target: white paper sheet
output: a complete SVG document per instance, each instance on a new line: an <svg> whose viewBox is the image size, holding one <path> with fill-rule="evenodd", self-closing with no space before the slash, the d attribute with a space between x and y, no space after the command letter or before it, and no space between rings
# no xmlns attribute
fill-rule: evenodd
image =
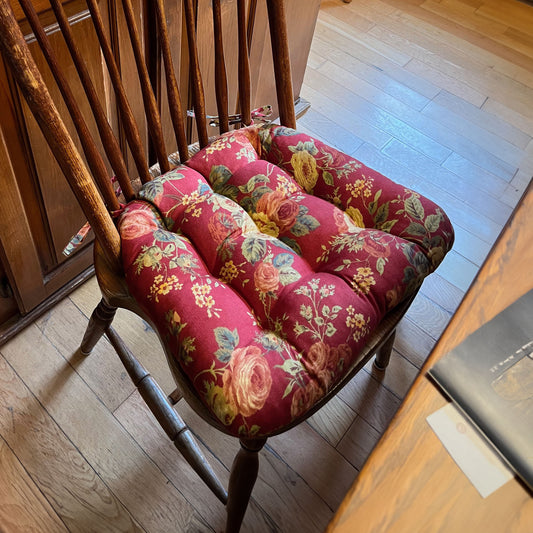
<svg viewBox="0 0 533 533"><path fill-rule="evenodd" d="M452 402L427 417L427 421L433 430L456 463L468 478L484 499L515 476L513 473L492 447L471 423L462 414Z"/></svg>

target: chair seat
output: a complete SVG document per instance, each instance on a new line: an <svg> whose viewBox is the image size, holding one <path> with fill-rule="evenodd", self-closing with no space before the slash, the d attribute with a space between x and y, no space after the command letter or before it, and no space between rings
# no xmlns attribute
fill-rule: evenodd
<svg viewBox="0 0 533 533"><path fill-rule="evenodd" d="M223 135L182 165L146 184L135 201L128 204L119 220L123 264L130 292L158 330L160 336L188 381L224 431L242 438L256 438L274 434L308 412L353 367L364 344L388 312L416 291L425 277L437 267L453 243L453 228L443 211L431 201L373 171L352 158L304 134L281 126L248 127Z"/></svg>

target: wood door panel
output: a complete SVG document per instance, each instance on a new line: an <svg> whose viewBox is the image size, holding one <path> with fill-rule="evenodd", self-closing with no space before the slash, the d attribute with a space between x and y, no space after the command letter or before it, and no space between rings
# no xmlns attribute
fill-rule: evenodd
<svg viewBox="0 0 533 533"><path fill-rule="evenodd" d="M48 227L51 247L55 255L53 267L65 260L62 251L71 238L85 222L85 218L59 167L55 161L37 125L25 103L22 108L36 174L35 178L46 214L45 223ZM89 69L93 81L99 94L104 95L104 76L97 39L87 12L83 12L79 21L71 27L76 40ZM96 127L86 98L72 62L66 45L58 31L48 35L52 46L57 55L58 61L77 98L77 102L87 120L89 130L96 134ZM39 51L37 43L32 43L30 47L37 63L49 87L53 98L63 117L67 116L66 107L54 82L45 60ZM70 119L65 118L66 126L76 139L75 129Z"/></svg>

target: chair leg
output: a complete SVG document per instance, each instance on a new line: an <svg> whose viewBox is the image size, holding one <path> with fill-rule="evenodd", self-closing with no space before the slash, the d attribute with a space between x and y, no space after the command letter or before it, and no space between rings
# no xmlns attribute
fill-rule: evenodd
<svg viewBox="0 0 533 533"><path fill-rule="evenodd" d="M103 299L102 299L92 314L86 331L80 346L80 350L83 355L89 355L98 341L106 331L112 322L116 312L116 308L111 306Z"/></svg>
<svg viewBox="0 0 533 533"><path fill-rule="evenodd" d="M382 346L378 350L375 357L374 362L374 366L377 370L381 371L385 370L389 363L392 352L393 347L395 338L396 330L394 329L388 338Z"/></svg>
<svg viewBox="0 0 533 533"><path fill-rule="evenodd" d="M160 425L188 463L221 502L226 505L228 499L228 495L212 468L199 447L188 427L172 407L158 384L135 357L112 327L108 327L106 334L133 382Z"/></svg>
<svg viewBox="0 0 533 533"><path fill-rule="evenodd" d="M231 471L229 483L228 495L227 512L226 533L238 533L240 529L258 473L259 463L259 458L258 453L265 444L266 439L249 441L240 440L241 447L234 460Z"/></svg>

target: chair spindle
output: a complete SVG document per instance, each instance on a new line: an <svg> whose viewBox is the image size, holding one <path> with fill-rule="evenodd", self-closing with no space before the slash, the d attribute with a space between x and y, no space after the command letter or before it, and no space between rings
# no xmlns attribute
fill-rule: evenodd
<svg viewBox="0 0 533 533"><path fill-rule="evenodd" d="M145 59L132 5L131 0L122 0L122 5L126 20L132 48L134 55L141 87L142 95L149 132L160 168L162 173L167 172L170 168L165 147L159 111L157 103L152 87Z"/></svg>
<svg viewBox="0 0 533 533"><path fill-rule="evenodd" d="M187 35L189 54L189 67L191 79L191 88L193 99L193 105L197 128L200 147L204 147L209 143L206 120L205 99L203 88L202 78L199 66L196 43L196 28L195 15L193 7L192 0L184 0L185 20Z"/></svg>
<svg viewBox="0 0 533 533"><path fill-rule="evenodd" d="M248 29L246 13L246 4L245 0L237 0L238 31L238 67L239 103L241 115L241 121L242 125L250 125L252 121L251 118L251 90L250 71L248 47Z"/></svg>
<svg viewBox="0 0 533 533"><path fill-rule="evenodd" d="M169 37L164 8L164 4L163 0L154 0L159 42L163 59L167 90L167 95L170 115L174 130L180 159L183 162L189 158L188 147L183 111L180 94L173 64Z"/></svg>
<svg viewBox="0 0 533 533"><path fill-rule="evenodd" d="M294 97L290 64L290 60L284 3L277 0L267 0L267 6L270 23L270 29L272 52L275 71L276 90L281 124L291 128L296 128L296 120L294 106Z"/></svg>
<svg viewBox="0 0 533 533"><path fill-rule="evenodd" d="M214 38L215 60L215 86L220 133L228 132L229 128L228 95L227 78L224 55L222 32L222 22L220 0L212 0L213 14Z"/></svg>
<svg viewBox="0 0 533 533"><path fill-rule="evenodd" d="M78 47L75 42L71 28L65 12L60 0L50 0L52 8L74 63L88 100L99 132L102 139L102 145L117 179L126 201L131 200L134 196L134 192L131 184L129 175L118 141L113 132L101 103L85 62Z"/></svg>
<svg viewBox="0 0 533 533"><path fill-rule="evenodd" d="M120 73L110 44L105 32L102 17L96 0L87 0L87 5L90 12L100 45L107 67L117 100L117 104L122 122L123 122L125 135L133 157L141 182L144 183L151 181L152 178L148 170L149 166L142 143L139 131L122 82Z"/></svg>
<svg viewBox="0 0 533 533"><path fill-rule="evenodd" d="M88 162L89 167L95 178L106 203L109 208L114 210L119 208L119 204L112 187L105 164L97 147L92 138L85 121L70 87L59 67L58 61L43 27L30 0L20 0L20 4L24 12L57 84L72 119Z"/></svg>

